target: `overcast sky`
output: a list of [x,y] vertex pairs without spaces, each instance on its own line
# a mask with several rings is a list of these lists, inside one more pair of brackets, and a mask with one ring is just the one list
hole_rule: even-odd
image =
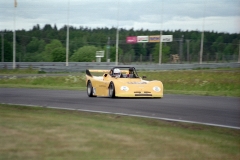
[[15,22],[15,30],[23,29],[27,30],[32,29],[34,25],[39,24],[41,28],[46,24],[57,25],[58,29],[69,23],[69,25],[77,27],[81,26],[94,28],[99,27],[116,27],[128,29],[132,28],[135,30],[139,29],[160,30],[193,30],[206,31],[210,31],[234,33],[240,33],[240,0],[17,0],[17,7],[14,9],[14,0],[0,0],[0,31],[7,29],[8,30],[14,30],[14,20]]

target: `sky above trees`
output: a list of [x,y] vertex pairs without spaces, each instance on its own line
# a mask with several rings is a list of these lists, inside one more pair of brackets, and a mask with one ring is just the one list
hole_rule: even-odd
[[46,24],[56,25],[59,29],[60,28],[67,24],[77,27],[81,26],[94,28],[101,27],[118,27],[127,29],[134,28],[132,29],[167,30],[199,30],[234,33],[240,33],[240,0],[158,0],[60,0],[62,1],[56,0],[17,0],[17,7],[14,7],[14,0],[4,0],[0,2],[0,18],[1,20],[0,31],[4,30],[23,29],[27,30],[31,29],[34,25],[38,24],[42,27]]

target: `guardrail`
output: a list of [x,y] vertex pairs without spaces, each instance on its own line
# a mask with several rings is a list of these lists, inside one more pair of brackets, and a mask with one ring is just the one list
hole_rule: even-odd
[[[67,63],[69,64],[67,67],[65,62],[16,62],[16,68],[23,69],[29,68],[38,69],[39,71],[50,72],[81,72],[86,70],[87,69],[109,69],[115,66],[115,62],[71,62]],[[240,63],[208,63],[198,64],[196,63],[190,64],[145,64],[125,65],[125,66],[134,66],[136,69],[141,70],[181,70],[185,69],[188,70],[192,69],[215,68],[227,68],[225,67],[234,68],[240,68]],[[0,64],[0,68],[3,69],[12,69],[13,67],[13,63],[11,62],[1,62]],[[119,63],[119,66],[124,66],[124,65],[124,64]]]

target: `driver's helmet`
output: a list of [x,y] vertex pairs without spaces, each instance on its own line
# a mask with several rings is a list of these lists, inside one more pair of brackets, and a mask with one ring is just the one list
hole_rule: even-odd
[[120,69],[116,68],[115,68],[113,72],[113,75],[116,77],[120,77],[121,72]]

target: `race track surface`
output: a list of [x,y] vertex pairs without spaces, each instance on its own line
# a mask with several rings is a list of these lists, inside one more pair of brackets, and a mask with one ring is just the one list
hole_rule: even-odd
[[178,121],[188,121],[207,124],[240,129],[240,99],[232,97],[223,97],[201,96],[177,95],[164,95],[164,98],[160,99],[155,99],[123,98],[119,99],[117,98],[113,99],[104,97],[99,97],[89,98],[86,93],[86,91],[53,90],[41,89],[31,89],[9,88],[0,88],[0,103],[18,104],[62,108],[81,110],[96,111],[111,113],[146,117]]

